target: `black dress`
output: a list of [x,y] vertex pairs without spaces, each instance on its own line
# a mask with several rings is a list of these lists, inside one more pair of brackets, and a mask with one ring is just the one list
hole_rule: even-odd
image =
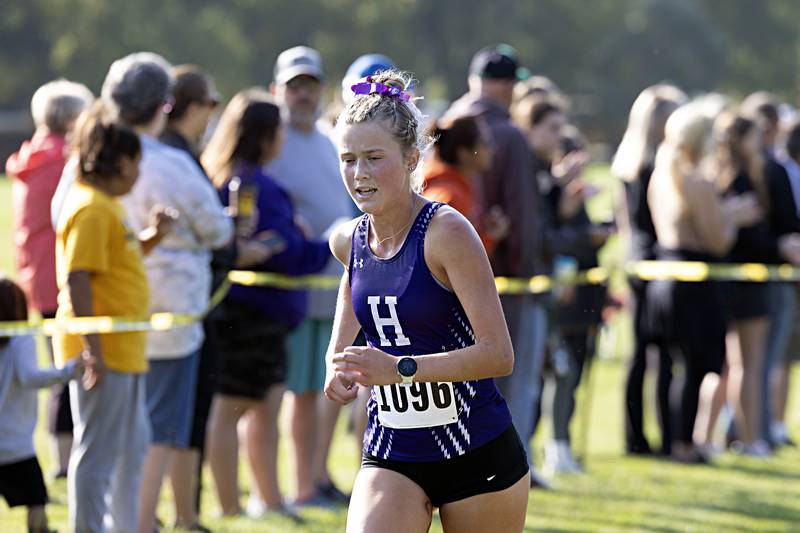
[[[623,182],[626,199],[628,223],[630,229],[629,260],[633,261],[650,260],[656,259],[656,248],[657,238],[647,198],[647,192],[653,169],[652,164],[642,168],[636,180]],[[656,336],[649,328],[646,293],[647,282],[635,276],[630,276],[628,280],[631,291],[632,301],[632,311],[637,342],[648,343],[657,341]]]
[[[772,211],[772,204],[768,212],[763,219],[752,225],[740,228],[734,245],[723,261],[731,263],[774,263],[779,261],[778,243],[777,236],[770,228],[769,215]],[[764,283],[741,281],[728,281],[721,284],[725,309],[731,320],[737,321],[764,317],[769,314],[769,296],[768,285]],[[739,172],[722,196],[728,198],[755,192],[752,180],[747,173]]]

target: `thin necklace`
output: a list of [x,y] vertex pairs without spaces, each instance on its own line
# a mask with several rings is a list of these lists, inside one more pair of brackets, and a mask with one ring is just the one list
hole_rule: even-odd
[[[378,239],[376,244],[380,246],[383,243],[399,235],[409,227],[413,221],[412,217],[414,209],[416,205],[416,198],[415,196],[412,203],[411,210],[409,216],[409,222],[405,225],[396,233],[390,236],[383,239]],[[372,225],[373,233],[375,233],[377,240],[377,234],[374,227],[374,220],[372,220],[373,224]]]

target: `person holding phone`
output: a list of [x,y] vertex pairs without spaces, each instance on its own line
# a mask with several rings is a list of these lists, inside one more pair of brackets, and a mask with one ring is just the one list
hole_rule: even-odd
[[[277,418],[283,392],[287,365],[286,339],[289,333],[303,320],[307,304],[307,293],[271,287],[234,285],[216,315],[220,355],[220,364],[208,428],[208,454],[223,514],[234,515],[241,513],[237,478],[238,460],[237,423],[243,415],[247,417],[247,448],[255,486],[268,510],[287,514],[277,483]],[[295,221],[295,210],[288,195],[279,184],[262,170],[280,151],[284,137],[280,109],[267,92],[259,89],[248,89],[235,95],[223,112],[218,126],[201,158],[201,162],[218,190],[223,203],[236,223],[236,234],[239,241],[258,240],[275,254],[250,269],[257,271],[301,275],[320,272],[332,257],[324,240],[309,240]]]

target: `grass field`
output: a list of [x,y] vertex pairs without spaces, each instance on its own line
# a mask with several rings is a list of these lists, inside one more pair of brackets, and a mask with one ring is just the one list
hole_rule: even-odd
[[[775,457],[765,461],[725,454],[714,467],[689,467],[665,461],[630,458],[623,454],[622,396],[625,362],[631,344],[627,318],[621,315],[616,323],[601,335],[600,357],[594,365],[590,380],[579,391],[578,410],[572,424],[576,447],[584,458],[587,475],[558,478],[552,492],[531,492],[526,531],[565,532],[569,531],[738,532],[800,531],[800,450],[784,449]],[[217,518],[217,504],[211,490],[206,490],[203,502],[203,522],[215,531],[236,532],[274,531],[323,532],[343,531],[346,518],[345,511],[310,510],[302,513],[307,522],[301,527],[280,518],[259,520]],[[357,446],[342,422],[338,430],[330,463],[335,481],[345,487],[351,486],[357,463]],[[0,270],[11,271],[9,183],[0,177]],[[48,508],[51,525],[66,532],[66,487],[63,481],[48,483],[53,502]],[[0,502],[0,533],[25,531],[23,509],[9,510]],[[45,434],[41,422],[36,437],[38,455],[45,471],[51,470]],[[605,194],[595,200],[591,207],[593,216],[607,219],[611,207],[610,194]],[[790,412],[793,433],[800,436],[800,397],[795,386]],[[169,492],[165,489],[159,514],[165,524],[173,521]],[[286,480],[290,457],[283,441],[280,464],[282,480]],[[549,420],[544,420],[536,442],[538,450],[548,437],[550,427]],[[605,263],[614,262],[619,255],[619,245],[612,243],[604,255]],[[648,432],[655,438],[653,407],[648,405]],[[596,168],[591,177],[597,182],[608,184],[603,169]],[[587,446],[580,438],[583,420],[588,420]],[[243,501],[248,487],[247,477],[242,475]],[[442,531],[435,517],[432,531]],[[800,375],[796,371],[794,384],[800,383]],[[204,485],[212,487],[207,474]]]

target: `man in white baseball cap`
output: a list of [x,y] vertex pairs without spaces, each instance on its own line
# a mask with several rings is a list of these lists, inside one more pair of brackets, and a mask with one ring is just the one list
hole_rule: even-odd
[[278,57],[274,69],[274,82],[279,85],[285,85],[295,77],[303,75],[309,76],[320,82],[323,80],[323,72],[320,54],[315,50],[306,46],[297,46],[283,51]]
[[[319,130],[317,123],[320,114],[323,89],[323,69],[319,52],[306,46],[297,46],[282,52],[277,58],[270,89],[286,120],[283,146],[280,153],[266,168],[267,174],[280,184],[289,195],[299,216],[313,238],[326,239],[331,227],[353,216],[354,206],[341,182],[338,152],[328,136]],[[325,372],[325,354],[331,333],[337,291],[311,291],[308,295],[307,319],[290,334],[288,341],[288,364],[285,387],[289,392],[292,449],[295,462],[292,474],[296,491],[292,499],[296,507],[342,504],[346,503],[346,496],[333,486],[326,475],[322,457],[315,457],[321,439],[330,438],[331,432],[321,428],[335,425],[335,411],[328,417],[321,408],[327,400],[322,396]],[[268,391],[260,416],[253,419],[256,435],[267,435],[275,427],[282,388]],[[279,495],[252,491],[247,514],[258,516],[280,504]],[[331,259],[324,275],[341,276],[343,272],[341,266]],[[252,442],[254,449],[263,449],[276,443]],[[266,453],[273,457],[277,450],[269,448]]]

